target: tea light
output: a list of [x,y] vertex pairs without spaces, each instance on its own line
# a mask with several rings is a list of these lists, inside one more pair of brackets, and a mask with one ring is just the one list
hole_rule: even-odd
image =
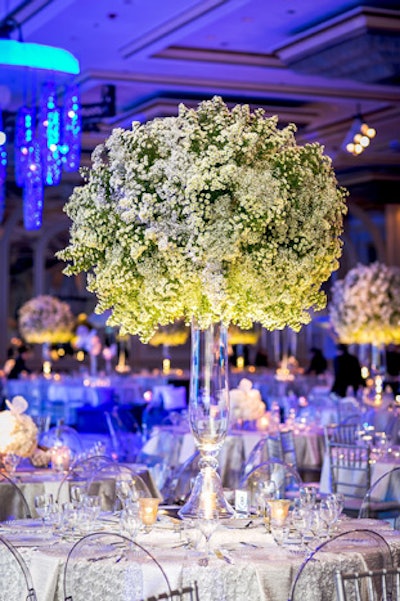
[[257,419],[256,426],[258,431],[267,431],[269,428],[270,423],[270,419],[269,415],[264,415]]
[[288,515],[289,509],[291,503],[291,499],[271,499],[266,501],[270,509],[270,516],[271,520],[275,520],[276,523],[282,525],[285,521]]
[[152,526],[156,522],[157,518],[158,508],[160,501],[158,498],[140,497],[138,501],[139,503],[139,517],[142,522],[145,526]]
[[51,462],[52,468],[56,471],[68,471],[70,466],[71,456],[71,452],[69,448],[65,446],[61,445],[62,446],[56,446],[52,448],[51,453]]

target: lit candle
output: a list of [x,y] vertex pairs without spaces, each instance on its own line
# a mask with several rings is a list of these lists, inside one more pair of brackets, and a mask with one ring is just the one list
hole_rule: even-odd
[[140,497],[139,500],[139,517],[142,522],[145,526],[152,526],[156,522],[157,518],[158,508],[160,500],[158,498]]
[[267,431],[269,428],[270,423],[270,419],[269,415],[263,415],[257,420],[256,425],[258,430],[263,431]]
[[68,471],[70,465],[71,457],[71,453],[69,448],[65,446],[56,446],[52,448],[51,455],[51,464],[53,469],[57,471]]
[[266,501],[270,509],[270,514],[271,520],[275,520],[277,524],[282,525],[285,521],[288,515],[290,504],[291,503],[290,499],[271,499]]

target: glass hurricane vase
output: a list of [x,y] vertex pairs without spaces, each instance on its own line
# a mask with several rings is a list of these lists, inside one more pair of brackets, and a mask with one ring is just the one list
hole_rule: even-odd
[[212,516],[217,511],[219,518],[231,517],[235,511],[227,502],[224,496],[222,484],[218,472],[218,462],[217,457],[226,437],[229,421],[228,357],[227,342],[227,328],[221,324],[215,324],[202,331],[193,320],[191,338],[191,363],[189,409],[189,422],[196,446],[200,453],[199,472],[195,480],[189,499],[179,511],[179,515],[183,518],[194,518]]

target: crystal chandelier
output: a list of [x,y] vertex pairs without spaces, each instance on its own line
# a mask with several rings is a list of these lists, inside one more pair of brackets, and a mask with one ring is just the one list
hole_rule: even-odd
[[[28,230],[39,230],[42,224],[44,193],[45,186],[54,186],[60,183],[63,171],[71,172],[78,170],[80,162],[81,110],[78,87],[72,78],[80,72],[79,63],[71,53],[59,48],[9,39],[10,32],[19,27],[13,20],[0,23],[0,66],[9,69],[11,82],[11,72],[23,69],[22,78],[22,104],[13,115],[0,110],[0,223],[3,219],[5,207],[5,187],[9,157],[7,149],[8,142],[13,142],[15,178],[17,185],[22,188],[24,228]],[[13,119],[13,136],[9,134],[4,121]]]

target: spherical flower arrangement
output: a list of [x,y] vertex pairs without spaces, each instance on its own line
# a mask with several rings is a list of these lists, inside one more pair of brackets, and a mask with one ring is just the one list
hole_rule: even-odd
[[8,409],[0,412],[0,454],[13,453],[21,457],[30,457],[35,450],[37,445],[38,429],[30,416],[23,413],[29,405],[23,397],[15,396],[12,402],[6,401]]
[[74,318],[71,312],[69,305],[50,295],[40,295],[28,301],[20,308],[18,321],[21,334],[26,341],[33,344],[54,343],[66,343],[72,338],[72,329],[74,325]]
[[58,253],[58,257],[70,263],[64,273],[88,272],[88,287],[98,298],[97,312],[112,311],[108,324],[121,326],[121,331],[139,335],[144,342],[150,340],[157,328],[181,318],[188,324],[194,317],[202,330],[219,321],[249,330],[255,321],[268,329],[290,327],[297,330],[310,320],[309,309],[325,307],[326,298],[320,287],[337,267],[341,249],[341,235],[346,192],[338,187],[331,161],[318,143],[296,145],[294,124],[279,129],[277,117],[266,117],[262,109],[251,112],[248,105],[238,105],[230,110],[219,96],[192,109],[180,105],[177,117],[158,118],[143,124],[134,122],[131,130],[115,129],[107,140],[94,150],[92,168],[85,173],[86,184],[75,189],[64,209],[72,221],[69,246]]
[[400,344],[400,268],[387,266],[379,262],[375,262],[369,265],[358,265],[347,273],[344,279],[336,281],[332,288],[332,299],[329,305],[330,322],[340,341],[346,344],[363,344],[368,343],[376,345],[395,343]]
[[231,418],[233,422],[238,421],[253,421],[258,419],[263,416],[266,412],[265,404],[262,402],[260,391],[251,387],[253,386],[251,381],[245,378],[243,378],[236,389],[231,389],[229,393]]

